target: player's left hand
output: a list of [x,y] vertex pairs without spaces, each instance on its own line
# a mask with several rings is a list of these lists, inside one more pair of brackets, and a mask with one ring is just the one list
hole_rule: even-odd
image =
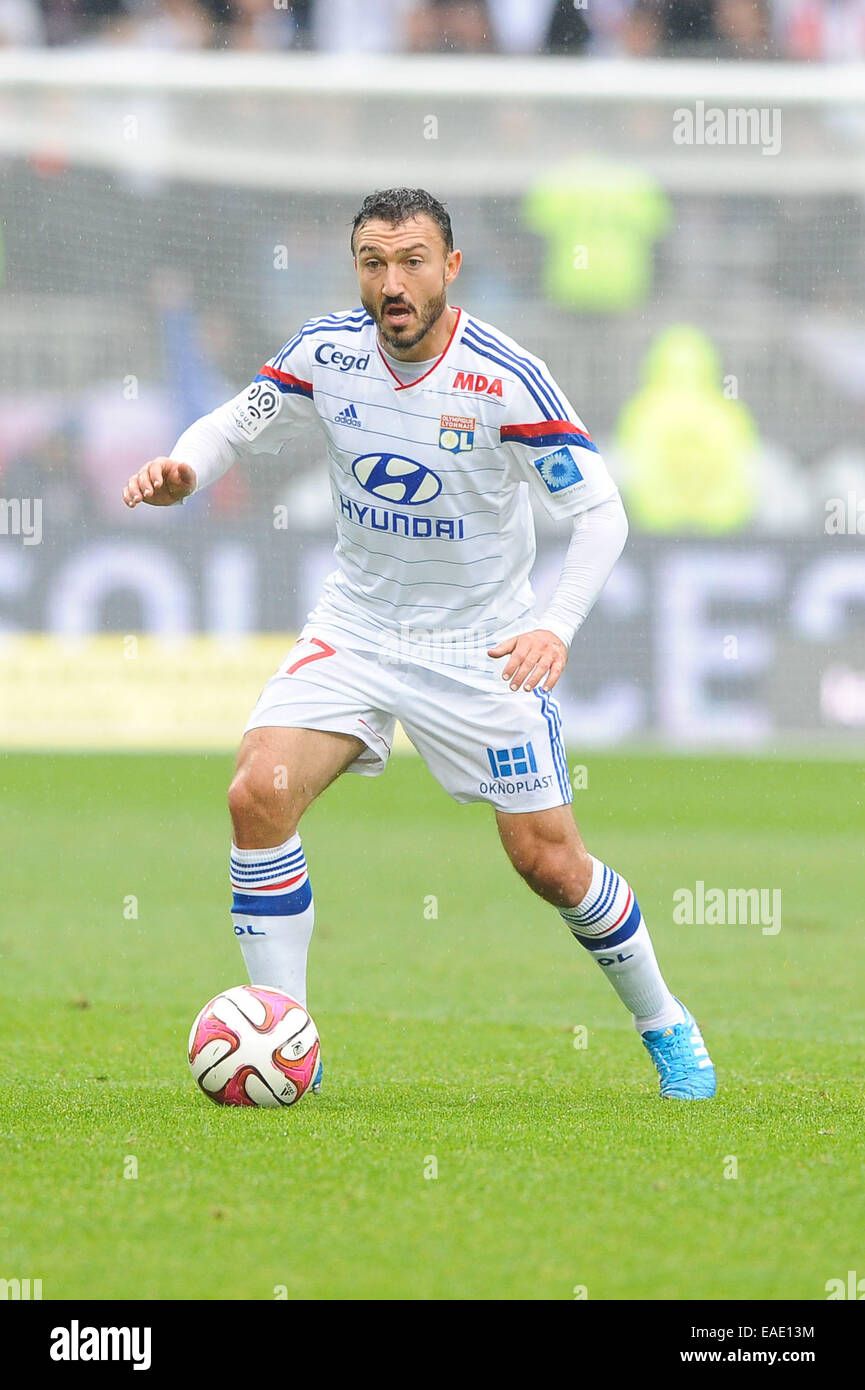
[[525,690],[532,690],[543,681],[542,688],[547,691],[552,690],[565,668],[568,650],[564,643],[550,631],[539,629],[507,639],[488,651],[488,655],[496,659],[510,656],[501,677],[510,681],[510,689],[515,692],[522,685]]

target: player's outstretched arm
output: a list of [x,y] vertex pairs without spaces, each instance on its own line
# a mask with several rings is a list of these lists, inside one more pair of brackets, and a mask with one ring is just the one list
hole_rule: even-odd
[[196,471],[190,465],[161,455],[150,461],[128,480],[123,492],[123,500],[128,507],[133,508],[141,502],[156,506],[168,506],[181,502],[195,491],[197,483]]

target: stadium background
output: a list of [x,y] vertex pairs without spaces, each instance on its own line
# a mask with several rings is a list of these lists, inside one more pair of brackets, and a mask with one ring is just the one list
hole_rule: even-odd
[[[302,621],[331,560],[330,519],[321,448],[314,430],[287,455],[241,468],[182,511],[124,511],[119,488],[146,458],[170,449],[183,426],[239,389],[306,317],[356,303],[347,227],[362,195],[374,186],[423,183],[448,202],[466,262],[455,299],[544,357],[588,424],[622,487],[632,526],[630,546],[576,646],[561,692],[570,741],[588,746],[646,739],[673,744],[774,746],[817,739],[852,749],[865,729],[864,559],[857,508],[865,497],[865,246],[863,206],[865,4],[691,2],[486,4],[306,4],[13,0],[0,6],[3,281],[0,291],[0,615],[8,651],[0,677],[0,737],[6,746],[232,746],[259,686]],[[713,109],[744,111],[749,122],[715,146],[676,134],[686,111],[704,122]],[[539,517],[539,596],[553,588],[566,541]],[[21,535],[38,498],[41,534]]]

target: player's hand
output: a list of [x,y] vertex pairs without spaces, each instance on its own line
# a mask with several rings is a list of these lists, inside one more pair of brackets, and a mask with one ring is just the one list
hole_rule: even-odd
[[510,680],[510,689],[515,692],[522,685],[525,690],[532,690],[543,681],[542,689],[551,691],[564,670],[569,650],[558,637],[546,630],[535,630],[505,640],[488,651],[488,655],[496,659],[509,656],[502,675],[503,680]]
[[146,464],[130,478],[123,492],[123,500],[128,507],[133,508],[141,502],[156,506],[167,506],[181,502],[195,490],[197,479],[195,471],[190,465],[163,457],[157,457]]

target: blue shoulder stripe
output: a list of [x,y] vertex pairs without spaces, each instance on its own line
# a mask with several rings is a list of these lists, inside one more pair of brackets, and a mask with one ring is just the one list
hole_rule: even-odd
[[365,310],[361,309],[345,315],[330,315],[307,321],[288,343],[279,352],[277,362],[273,365],[281,365],[286,356],[307,336],[317,331],[331,328],[335,331],[359,332],[373,321]]
[[496,350],[506,359],[522,366],[523,371],[533,379],[539,388],[544,390],[549,396],[555,410],[565,412],[559,418],[567,418],[567,412],[564,403],[556,391],[554,383],[541,370],[528,354],[519,352],[502,341],[494,331],[481,329],[478,324],[473,322],[469,326],[479,341]]
[[306,336],[323,329],[333,329],[337,331],[358,332],[374,322],[365,309],[361,308],[346,314],[332,314],[309,320],[300,329],[283,347],[277,355],[274,364],[279,367],[285,359]]
[[489,361],[514,373],[531,395],[544,418],[549,419],[555,418],[549,406],[538,394],[529,380],[515,367],[498,356],[479,346],[470,339],[468,334],[463,334],[462,343],[471,351]]
[[[474,323],[469,323],[462,341],[468,340],[477,351],[481,348],[490,349],[499,355],[501,365],[507,365],[520,377],[531,391],[530,380],[547,401],[549,411],[545,417],[551,419],[567,419],[569,412],[549,381],[545,378],[534,363],[527,358],[521,356],[491,336],[483,334]],[[532,392],[536,401],[538,395]]]

